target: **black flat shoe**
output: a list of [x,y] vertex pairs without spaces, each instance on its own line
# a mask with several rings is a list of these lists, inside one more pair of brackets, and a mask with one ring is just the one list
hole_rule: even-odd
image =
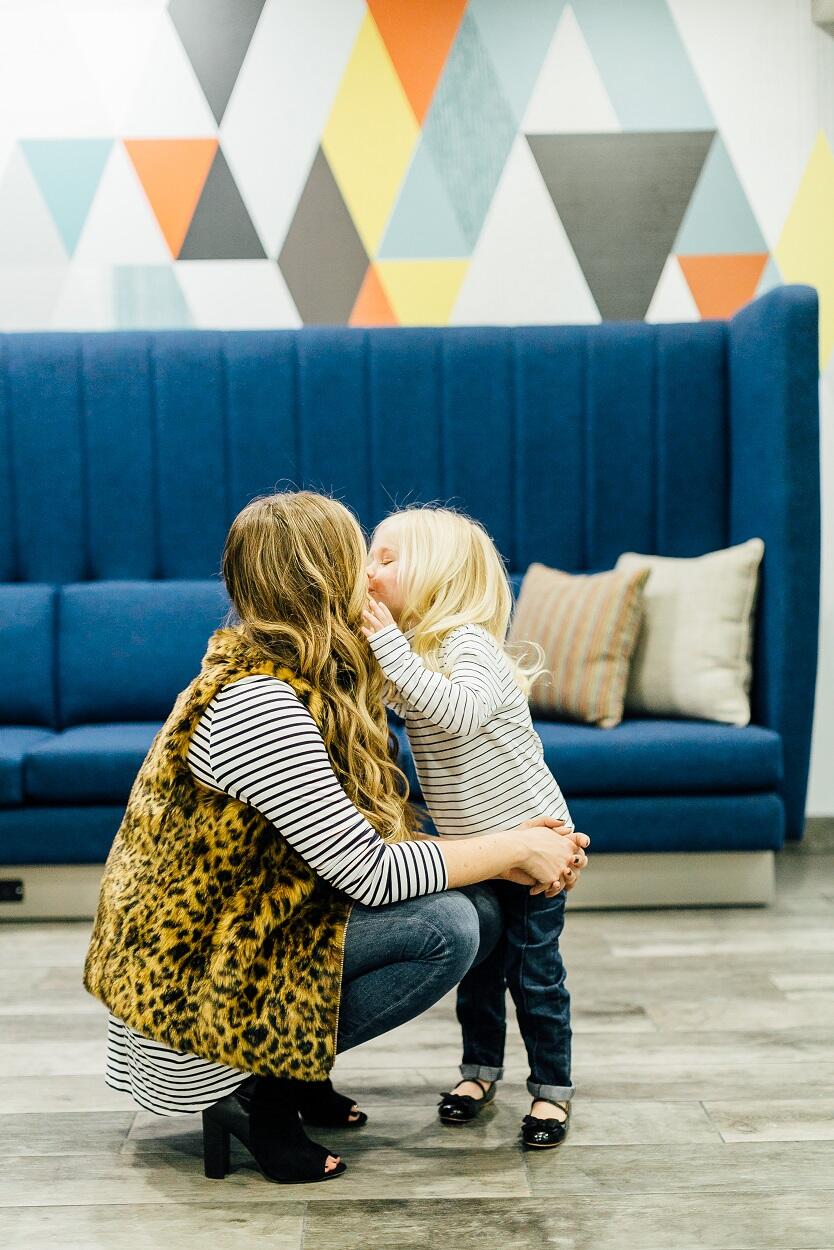
[[557,1103],[566,1110],[566,1118],[564,1122],[554,1118],[540,1119],[529,1114],[522,1119],[521,1134],[524,1145],[528,1148],[549,1149],[559,1146],[564,1140],[567,1134],[570,1118],[570,1103]]
[[298,1112],[287,1100],[272,1077],[256,1077],[202,1112],[204,1167],[206,1178],[223,1179],[230,1170],[230,1139],[233,1135],[249,1150],[266,1179],[280,1184],[303,1184],[333,1179],[346,1171],[346,1164],[340,1160],[330,1172],[324,1171],[328,1155],[338,1158],[335,1153],[309,1139],[304,1132]]
[[[486,1104],[492,1101],[497,1091],[497,1082],[491,1082],[489,1089],[484,1090],[483,1098],[478,1098],[468,1095],[460,1095],[450,1092],[441,1092],[441,1101],[438,1106],[438,1116],[444,1123],[457,1124],[465,1123],[475,1119]],[[481,1084],[480,1079],[474,1078]]]
[[358,1128],[367,1123],[368,1115],[360,1111],[355,1119],[350,1118],[355,1106],[355,1101],[335,1091],[329,1078],[323,1081],[303,1081],[290,1079],[286,1083],[288,1097],[294,1101],[305,1122],[320,1127]]

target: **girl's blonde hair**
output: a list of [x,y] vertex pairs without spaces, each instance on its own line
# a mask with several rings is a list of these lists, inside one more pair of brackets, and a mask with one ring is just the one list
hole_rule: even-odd
[[367,598],[365,541],[356,519],[339,501],[313,492],[297,491],[255,498],[237,515],[228,533],[223,556],[222,572],[237,619],[236,626],[249,643],[312,684],[321,697],[324,712],[320,729],[335,772],[350,799],[388,843],[408,838],[416,825],[407,800],[407,780],[390,758],[387,721],[383,701],[384,679],[361,634],[362,614]]
[[[479,522],[453,509],[425,506],[397,511],[385,519],[395,529],[398,541],[398,580],[403,599],[400,627],[413,631],[412,648],[432,668],[439,670],[439,649],[449,632],[462,624],[477,624],[486,630],[504,651],[518,687],[526,694],[543,670],[543,651],[536,643],[524,644],[520,649],[508,647],[506,637],[512,613],[513,597],[504,563],[486,530]],[[525,663],[518,651],[529,654],[531,648],[535,655],[534,663]]]

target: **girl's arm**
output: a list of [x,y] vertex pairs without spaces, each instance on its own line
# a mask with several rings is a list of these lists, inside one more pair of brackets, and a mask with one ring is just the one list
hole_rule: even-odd
[[451,640],[448,649],[448,657],[452,670],[451,678],[431,670],[412,650],[407,640],[396,624],[391,623],[369,635],[369,644],[382,670],[409,708],[419,711],[428,721],[454,736],[469,737],[488,721],[502,704],[501,682],[490,641],[475,630],[465,630]]

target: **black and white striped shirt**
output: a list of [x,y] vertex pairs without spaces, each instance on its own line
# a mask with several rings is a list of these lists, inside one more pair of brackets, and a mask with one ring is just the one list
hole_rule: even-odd
[[[320,876],[357,901],[374,908],[448,888],[448,878],[443,854],[437,844],[420,840],[387,845],[349,799],[338,781],[316,723],[289,684],[268,676],[251,676],[226,686],[211,701],[197,725],[189,750],[188,763],[199,782],[250,804],[265,816]],[[108,1021],[107,1084],[131,1094],[137,1103],[154,1112],[171,1115],[201,1110],[230,1092],[248,1076],[246,1072],[171,1049],[158,1042],[144,1038],[111,1014]]]
[[517,685],[504,652],[483,627],[465,624],[449,632],[441,646],[437,660],[448,675],[428,668],[396,625],[389,625],[371,637],[370,646],[395,692],[391,705],[404,719],[421,790],[434,824],[441,834],[470,835],[513,829],[522,821],[542,814],[563,820],[573,829],[565,798],[544,760],[542,743],[533,725],[526,696]]

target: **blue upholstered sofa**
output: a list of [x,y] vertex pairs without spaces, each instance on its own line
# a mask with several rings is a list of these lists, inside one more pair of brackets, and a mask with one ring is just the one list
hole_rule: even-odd
[[[783,287],[752,303],[729,322],[653,326],[630,323],[580,327],[0,335],[0,870],[6,897],[45,865],[99,866],[107,855],[133,777],[174,696],[196,671],[208,635],[227,607],[217,569],[230,518],[250,498],[287,482],[337,492],[370,528],[396,501],[449,499],[485,522],[517,577],[534,560],[574,572],[610,568],[624,549],[690,557],[761,535],[766,545],[756,629],[752,725],[744,729],[688,720],[628,720],[613,731],[556,722],[539,725],[548,759],[596,853],[768,853],[801,834],[809,755],[818,627],[819,515],[816,293],[808,287]],[[67,897],[56,911],[74,912]]]

